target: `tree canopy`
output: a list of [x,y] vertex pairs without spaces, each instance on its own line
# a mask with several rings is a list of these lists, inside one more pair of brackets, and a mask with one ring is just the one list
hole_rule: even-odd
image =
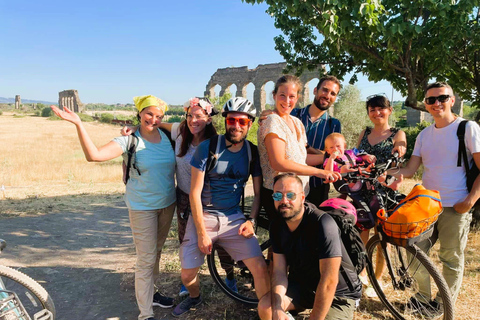
[[459,88],[462,96],[480,89],[480,85],[476,88],[463,79],[473,75],[471,62],[478,57],[471,56],[471,49],[475,48],[478,56],[479,37],[477,16],[479,0],[301,0],[241,0],[248,3],[268,3],[267,13],[274,17],[276,27],[285,34],[275,38],[276,48],[286,60],[290,69],[300,73],[306,69],[312,70],[319,64],[329,64],[331,73],[342,79],[349,72],[355,73],[349,83],[355,83],[357,79],[355,74],[364,73],[370,81],[388,80],[395,89],[407,96],[407,105],[424,111],[423,105],[416,102],[423,99],[424,90],[430,80],[435,78],[452,81],[455,88]]

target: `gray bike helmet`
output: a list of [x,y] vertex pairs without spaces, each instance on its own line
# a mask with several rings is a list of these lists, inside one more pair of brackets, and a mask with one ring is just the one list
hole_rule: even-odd
[[234,97],[227,101],[224,105],[222,109],[222,116],[225,117],[228,112],[238,112],[243,113],[247,115],[254,120],[256,116],[256,110],[253,105],[253,103],[246,99],[242,97]]

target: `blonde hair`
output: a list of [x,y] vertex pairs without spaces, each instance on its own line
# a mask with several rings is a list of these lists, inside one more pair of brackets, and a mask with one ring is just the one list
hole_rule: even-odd
[[334,132],[330,134],[325,138],[325,145],[324,147],[326,151],[327,145],[327,141],[329,142],[335,140],[333,139],[339,138],[343,140],[346,148],[346,140],[344,136],[340,133],[336,132]]

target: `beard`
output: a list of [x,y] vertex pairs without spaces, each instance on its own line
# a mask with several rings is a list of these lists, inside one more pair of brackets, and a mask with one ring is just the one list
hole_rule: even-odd
[[331,105],[329,102],[326,106],[325,104],[325,106],[321,104],[320,98],[315,97],[313,103],[319,110],[324,111],[329,109]]
[[282,204],[278,206],[277,211],[282,217],[287,222],[291,220],[299,215],[301,211],[301,207],[297,208],[294,207],[294,206],[287,204]]
[[238,144],[242,142],[246,139],[248,131],[249,130],[242,131],[240,137],[236,138],[233,137],[233,133],[237,130],[234,128],[230,128],[226,130],[225,135],[225,139],[231,143],[234,144]]

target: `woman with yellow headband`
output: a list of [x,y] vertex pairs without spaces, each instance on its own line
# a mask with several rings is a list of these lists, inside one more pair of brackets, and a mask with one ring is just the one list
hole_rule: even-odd
[[[177,202],[177,218],[178,236],[180,244],[182,243],[188,219],[191,212],[190,207],[189,197],[191,177],[191,167],[190,162],[197,147],[201,142],[208,139],[217,134],[212,122],[212,118],[217,112],[213,107],[213,105],[207,97],[193,97],[184,104],[185,120],[179,123],[161,123],[159,127],[164,129],[171,133],[172,140],[175,141],[176,171],[177,186],[176,190]],[[122,135],[128,135],[134,133],[137,128],[124,127],[121,131]],[[179,296],[184,296],[189,293],[182,283],[180,290]]]
[[[174,181],[175,163],[175,155],[167,136],[158,129],[168,105],[153,95],[134,97],[135,106],[138,110],[138,116],[140,123],[139,129],[135,134],[138,138],[138,145],[136,151],[136,170],[131,170],[129,179],[126,185],[125,201],[129,210],[130,224],[136,249],[137,257],[135,276],[135,290],[138,306],[140,310],[139,320],[154,320],[153,306],[168,308],[173,307],[173,299],[154,292],[154,284],[159,273],[159,264],[161,252],[171,224],[175,207],[175,185]],[[55,114],[61,118],[72,123],[76,126],[79,139],[87,161],[92,162],[100,162],[109,160],[127,153],[128,137],[124,136],[118,137],[98,149],[93,143],[85,129],[78,115],[65,107],[63,111],[55,106],[50,106]]]

